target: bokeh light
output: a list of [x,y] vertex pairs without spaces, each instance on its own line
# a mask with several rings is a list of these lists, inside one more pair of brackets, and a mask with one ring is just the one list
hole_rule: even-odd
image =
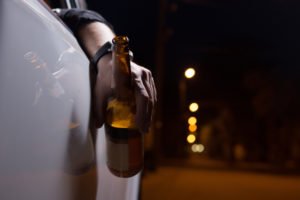
[[194,102],[189,105],[189,109],[191,112],[195,112],[199,109],[199,105],[196,103]]
[[194,125],[189,125],[188,129],[189,129],[190,132],[196,132],[197,130],[197,125],[193,124]]
[[191,116],[190,118],[189,116],[188,123],[190,125],[195,125],[197,122],[197,118],[193,116]]
[[196,140],[196,136],[192,134],[189,134],[187,137],[187,142],[191,144],[195,142]]
[[192,152],[197,153],[202,153],[205,149],[204,145],[202,144],[193,144],[191,147]]
[[185,70],[185,77],[188,79],[193,78],[195,76],[196,72],[194,68],[189,68]]

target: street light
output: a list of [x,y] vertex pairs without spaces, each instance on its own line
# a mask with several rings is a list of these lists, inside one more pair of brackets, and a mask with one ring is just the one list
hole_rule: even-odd
[[197,130],[197,125],[195,124],[191,125],[190,124],[188,128],[189,132],[196,132]]
[[195,69],[193,68],[189,68],[185,70],[185,77],[188,79],[190,79],[194,77],[196,73]]
[[205,149],[204,145],[200,144],[194,144],[191,146],[191,150],[195,153],[202,153]]
[[191,125],[195,125],[197,122],[197,118],[193,116],[192,116],[188,118],[188,124]]
[[187,137],[187,142],[191,144],[195,142],[196,140],[196,136],[192,134],[189,134]]
[[194,102],[189,105],[189,109],[191,112],[195,112],[199,109],[199,105],[195,102]]

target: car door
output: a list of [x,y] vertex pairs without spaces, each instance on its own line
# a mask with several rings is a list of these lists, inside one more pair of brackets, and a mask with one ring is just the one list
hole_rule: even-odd
[[109,172],[106,165],[106,142],[103,128],[97,130],[97,141],[93,142],[89,128],[91,102],[89,62],[71,32],[53,14],[47,7],[36,0],[2,0],[0,4],[0,122],[0,200],[20,199],[43,200],[91,199],[112,200],[133,200],[138,198],[140,174],[130,178],[122,178],[116,177]]
[[31,0],[5,0],[0,2],[0,13],[1,17],[0,24],[0,50],[0,165],[0,200],[18,199],[47,200],[74,199],[74,184],[75,174],[82,174],[84,170],[94,163],[94,149],[89,131],[90,97],[89,62],[73,36],[40,2]]

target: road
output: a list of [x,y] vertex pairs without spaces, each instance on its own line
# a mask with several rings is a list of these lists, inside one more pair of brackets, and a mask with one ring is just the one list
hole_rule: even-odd
[[153,172],[146,174],[142,182],[142,200],[223,200],[284,200],[300,200],[300,176],[292,175],[280,175],[242,171],[222,170],[214,169],[216,170],[177,167],[172,167],[164,166]]

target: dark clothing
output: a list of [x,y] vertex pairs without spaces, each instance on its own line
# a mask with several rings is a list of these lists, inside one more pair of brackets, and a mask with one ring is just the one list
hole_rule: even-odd
[[58,11],[57,14],[62,20],[70,29],[76,36],[76,34],[80,26],[88,23],[97,21],[105,24],[112,29],[112,27],[110,23],[106,21],[106,19],[96,12],[90,10],[86,10],[74,8],[75,9],[61,9],[59,13]]
[[[83,50],[87,53],[85,48],[81,43],[80,39],[77,37],[79,27],[81,26],[92,22],[100,22],[106,24],[113,32],[113,29],[110,23],[106,21],[104,17],[102,17],[99,13],[89,10],[75,8],[71,9],[64,9],[54,10],[57,14],[58,16],[66,25],[73,33],[74,35],[78,40]],[[94,66],[96,72],[97,72],[97,68],[96,64],[100,58],[108,52],[109,51],[103,51],[105,53],[100,54],[99,55],[99,51],[101,53],[102,51],[100,48],[95,55],[95,56],[91,58],[90,57],[92,66]]]

